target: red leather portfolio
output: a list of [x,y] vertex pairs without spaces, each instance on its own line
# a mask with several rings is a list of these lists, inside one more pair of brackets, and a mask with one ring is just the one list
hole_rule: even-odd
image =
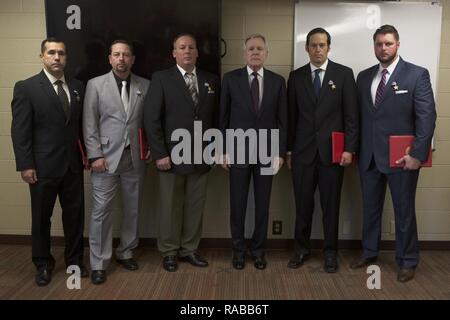
[[[414,139],[414,135],[397,135],[389,137],[389,159],[390,167],[402,167],[402,165],[394,163],[405,155],[410,153],[410,149],[412,146]],[[432,154],[431,156],[432,151],[430,146],[428,158],[424,163],[423,161],[421,167],[432,167]]]
[[89,169],[89,162],[85,152],[84,147],[80,139],[78,139],[77,142],[78,148],[79,148],[82,159],[83,166],[85,170]]
[[334,131],[333,133],[332,131],[332,163],[340,163],[342,154],[344,151],[344,133],[342,132],[338,132]]
[[149,150],[145,132],[143,128],[140,128],[139,131],[139,138],[140,154],[140,158],[141,160],[145,160],[146,155],[148,150]]

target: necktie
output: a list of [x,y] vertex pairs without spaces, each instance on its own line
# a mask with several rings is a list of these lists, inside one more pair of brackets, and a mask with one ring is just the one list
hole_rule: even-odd
[[254,111],[257,112],[258,112],[259,108],[259,87],[258,74],[257,72],[253,72],[251,75],[253,76],[253,79],[251,83],[251,93]]
[[375,99],[375,105],[374,103],[375,108],[378,108],[382,98],[384,91],[386,83],[386,76],[388,72],[387,68],[382,70],[382,75],[381,79],[377,88]]
[[121,95],[121,99],[123,103],[124,108],[126,113],[128,112],[128,107],[129,101],[127,89],[127,81],[122,81]]
[[320,74],[321,71],[323,71],[319,68],[314,71],[315,75],[314,77],[313,84],[314,92],[317,98],[319,97],[321,87]]
[[199,106],[198,105],[198,94],[194,81],[194,74],[190,73],[185,73],[186,82],[188,89],[190,93],[195,107]]
[[70,105],[67,94],[66,93],[62,86],[63,84],[64,83],[60,80],[58,80],[54,82],[57,86],[57,93],[62,105],[65,116],[66,122],[67,122],[70,117]]

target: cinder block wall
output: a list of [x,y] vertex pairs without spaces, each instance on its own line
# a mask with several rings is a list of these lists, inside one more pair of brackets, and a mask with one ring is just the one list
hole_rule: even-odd
[[[15,82],[28,77],[40,71],[42,67],[38,56],[40,42],[46,36],[44,0],[0,0],[0,204],[0,234],[30,234],[31,219],[28,186],[20,180],[20,174],[16,172],[10,135],[12,90]],[[422,171],[417,192],[417,215],[420,240],[450,240],[450,0],[441,0],[443,11],[438,97],[438,118],[435,140],[438,151],[434,154],[433,167]],[[222,36],[228,44],[228,53],[222,62],[222,73],[243,66],[242,43],[247,34],[263,33],[271,43],[267,67],[287,78],[293,63],[294,0],[223,0],[222,25]],[[229,230],[228,178],[224,171],[218,168],[210,173],[204,224],[204,237],[217,238],[230,237]],[[347,169],[342,196],[340,232],[340,239],[359,239],[361,234],[361,195],[357,173],[354,169]],[[290,171],[284,169],[275,177],[271,202],[270,220],[283,220],[283,234],[279,236],[269,235],[270,238],[293,238],[294,206]],[[139,230],[142,237],[154,237],[157,206],[157,177],[154,167],[149,165],[145,186],[145,201]],[[383,221],[383,239],[394,239],[393,228],[393,213],[391,199],[387,196]],[[85,173],[86,206],[86,231],[88,227],[91,203],[90,197],[91,193],[89,174]],[[59,205],[54,212],[52,235],[63,235]],[[321,213],[317,208],[312,237],[321,238]],[[120,225],[120,201],[115,202],[115,236]],[[250,213],[253,206],[249,204]]]

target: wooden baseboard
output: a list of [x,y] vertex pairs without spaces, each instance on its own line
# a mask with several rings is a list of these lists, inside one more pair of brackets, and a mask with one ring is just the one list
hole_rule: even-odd
[[[203,238],[200,243],[199,248],[222,248],[226,249],[231,247],[231,238]],[[21,245],[31,245],[31,235],[0,235],[0,244]],[[450,241],[419,241],[420,250],[450,250]],[[267,239],[267,249],[293,249],[293,239]],[[339,249],[361,249],[361,240],[339,240]],[[156,248],[156,238],[140,238],[140,246],[154,248]],[[382,240],[380,244],[380,250],[395,250],[395,240]],[[52,237],[52,245],[59,246],[64,246],[64,238],[61,236]],[[323,246],[323,240],[315,239],[311,240],[312,249],[321,249]],[[118,237],[113,239],[113,246],[117,246],[119,241]],[[88,238],[84,238],[84,245],[88,247]]]

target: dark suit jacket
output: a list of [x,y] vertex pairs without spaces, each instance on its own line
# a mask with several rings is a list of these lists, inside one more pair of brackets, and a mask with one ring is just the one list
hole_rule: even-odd
[[[383,173],[397,172],[403,168],[389,168],[389,145],[388,141],[390,135],[414,135],[415,137],[410,155],[424,162],[427,158],[435,126],[436,117],[435,104],[428,69],[406,62],[401,57],[387,84],[379,107],[375,109],[372,101],[371,92],[372,82],[379,68],[378,64],[361,72],[357,77],[358,96],[361,112],[361,150],[359,162],[360,170],[367,170],[373,155],[378,168]],[[394,90],[393,82],[397,84],[399,90]],[[397,94],[395,93],[407,90],[405,93]]]
[[333,131],[341,131],[345,132],[344,150],[348,152],[358,152],[359,120],[356,87],[352,70],[349,68],[329,60],[318,99],[316,99],[313,88],[311,70],[309,63],[302,67],[291,72],[288,81],[289,127],[288,136],[288,148],[292,153],[296,160],[303,164],[310,164],[314,160],[317,150],[323,163],[330,165],[332,160],[331,145],[331,136]]
[[[225,139],[226,129],[242,129],[245,131],[249,129],[254,129],[258,132],[259,129],[279,129],[279,156],[284,157],[286,153],[287,115],[287,108],[286,87],[284,77],[264,68],[263,91],[263,95],[260,107],[258,112],[254,112],[248,76],[247,66],[227,73],[223,76],[220,106],[220,129]],[[268,148],[268,154],[270,154],[270,132],[268,132],[267,144]],[[246,167],[248,163],[241,165],[234,165],[237,167],[241,166]],[[247,142],[246,147],[247,154],[249,146]],[[236,163],[236,159],[232,162]]]
[[16,168],[18,172],[28,169],[36,169],[37,177],[62,177],[69,167],[75,173],[83,171],[80,152],[77,143],[81,133],[81,117],[84,92],[84,86],[79,80],[65,78],[70,92],[71,106],[70,104],[71,115],[69,120],[66,124],[64,112],[60,101],[51,83],[43,71],[28,79],[15,83],[12,104],[12,122],[11,133],[16,160]]
[[[194,108],[194,103],[181,73],[176,66],[153,74],[149,94],[147,94],[144,104],[144,124],[149,144],[153,159],[157,160],[171,155],[171,150],[179,143],[171,141],[171,136],[174,130],[181,128],[188,130],[192,138],[194,137],[194,121],[201,121],[203,131],[218,126],[216,121],[219,92],[219,81],[217,76],[201,70],[196,69],[199,93],[199,103],[197,109]],[[188,174],[198,170],[208,170],[210,167],[204,164],[200,165],[194,165],[192,159],[190,164],[182,164],[176,165],[172,164],[172,168],[169,172],[181,174]],[[206,143],[202,144],[205,148]]]

